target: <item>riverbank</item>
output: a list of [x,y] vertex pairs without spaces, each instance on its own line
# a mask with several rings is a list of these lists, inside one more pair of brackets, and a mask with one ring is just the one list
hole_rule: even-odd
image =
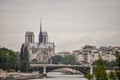
[[1,69],[0,70],[0,80],[21,80],[34,79],[41,78],[42,76],[43,75],[39,74],[39,72],[26,73],[22,73],[18,71],[19,72],[8,72]]
[[61,72],[48,72],[47,77],[48,75],[48,77],[40,79],[29,79],[32,80],[88,80],[83,76],[85,75],[77,74],[68,74]]
[[[1,69],[0,70],[0,80],[22,80],[35,79],[41,78],[44,76],[38,72],[25,73],[19,72],[21,71],[15,72],[8,72]],[[62,68],[63,69],[58,69],[54,71],[57,72],[62,72],[68,74],[82,74],[80,72],[72,69]]]

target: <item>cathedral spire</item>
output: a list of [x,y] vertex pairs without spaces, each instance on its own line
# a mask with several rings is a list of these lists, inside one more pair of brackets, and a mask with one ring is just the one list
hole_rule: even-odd
[[42,20],[40,20],[40,32],[42,32]]
[[43,41],[43,37],[42,30],[42,21],[40,21],[40,27],[39,38],[39,43],[40,45]]

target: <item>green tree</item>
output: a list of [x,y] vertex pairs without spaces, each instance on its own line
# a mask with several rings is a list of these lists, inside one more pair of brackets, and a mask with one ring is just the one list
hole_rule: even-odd
[[52,62],[53,64],[57,64],[61,63],[63,58],[61,57],[63,56],[57,55],[52,57],[51,56]]
[[92,75],[89,73],[88,72],[85,76],[88,80],[92,80],[93,79],[93,75]]
[[109,80],[117,80],[115,72],[112,72],[112,70],[109,74]]
[[16,61],[17,59],[15,53],[13,51],[6,48],[0,48],[0,68],[4,69],[5,70],[15,69],[16,65]]
[[23,71],[27,72],[29,68],[29,58],[28,49],[25,45],[24,43],[21,48],[20,61],[20,70]]
[[108,80],[107,77],[106,71],[106,67],[105,64],[100,55],[99,54],[99,59],[97,60],[96,65],[94,69],[94,73],[96,80]]
[[117,50],[115,56],[116,56],[116,60],[118,68],[117,67],[116,73],[118,80],[120,80],[120,54]]
[[[105,60],[102,60],[102,61],[105,66],[109,66],[110,64],[108,63],[111,63]],[[93,65],[97,65],[98,64],[98,60],[97,60],[93,63],[91,64]]]
[[21,48],[21,50],[20,59],[23,60],[29,61],[29,58],[28,49],[25,45],[24,43]]
[[76,64],[76,59],[75,55],[67,55],[69,56],[65,56],[62,61],[63,64],[72,64],[70,65]]
[[[114,60],[113,60],[109,62],[107,60],[103,60],[103,64],[104,63],[106,67],[113,67],[117,66],[117,62]],[[98,61],[97,59],[92,65],[96,65]]]
[[109,67],[113,67],[117,66],[117,62],[115,61],[111,61],[107,63],[106,66]]

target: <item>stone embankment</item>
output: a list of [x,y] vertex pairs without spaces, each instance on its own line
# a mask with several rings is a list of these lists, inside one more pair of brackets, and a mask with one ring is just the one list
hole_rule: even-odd
[[0,69],[0,80],[20,80],[33,79],[42,77],[41,73],[40,75],[39,72],[26,73],[16,72],[9,72],[9,73],[6,71]]
[[6,78],[7,72],[1,69],[0,70],[0,80],[2,80],[3,77],[3,79]]

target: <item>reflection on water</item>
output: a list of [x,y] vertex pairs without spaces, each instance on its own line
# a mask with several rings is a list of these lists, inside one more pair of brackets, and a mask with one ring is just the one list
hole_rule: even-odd
[[85,79],[83,75],[71,75],[70,73],[70,75],[59,72],[50,72],[46,75],[49,77],[45,78],[35,79],[30,79],[33,80],[88,80],[86,79]]

